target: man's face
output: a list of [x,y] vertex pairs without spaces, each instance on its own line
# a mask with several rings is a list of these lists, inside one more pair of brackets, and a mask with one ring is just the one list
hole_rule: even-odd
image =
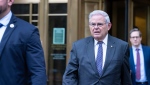
[[131,33],[130,36],[130,41],[133,46],[138,47],[141,43],[142,38],[139,33],[139,31],[135,31]]
[[7,4],[7,0],[0,0],[0,14],[7,10],[7,6],[9,6]]
[[111,23],[106,23],[106,19],[101,15],[94,15],[94,17],[93,15],[89,21],[89,25],[91,34],[94,38],[95,39],[99,41],[102,41],[108,33],[108,32],[111,27]]
[[0,0],[0,18],[1,18],[7,14],[10,10],[10,8],[12,4],[14,1],[15,0]]

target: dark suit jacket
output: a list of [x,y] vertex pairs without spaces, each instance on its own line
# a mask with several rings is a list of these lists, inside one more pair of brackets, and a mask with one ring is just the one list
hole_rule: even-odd
[[108,35],[108,42],[106,56],[105,64],[103,70],[102,76],[99,76],[96,66],[95,60],[94,49],[94,41],[93,37],[88,37],[75,42],[71,51],[70,59],[66,68],[66,70],[63,76],[63,85],[131,85],[131,80],[129,70],[130,72],[129,65],[129,48],[128,43],[125,42],[112,36]]
[[[39,37],[39,33],[37,28],[34,26],[12,15],[12,17],[9,23],[3,36],[2,40],[0,44],[0,85],[46,85],[46,74],[44,56],[43,51]],[[14,24],[14,28],[13,26]]]
[[[147,85],[150,85],[150,47],[142,45],[143,53],[144,57],[145,71],[147,78],[149,84]],[[132,46],[130,49],[130,64],[131,74],[133,85],[136,85],[135,76],[135,71],[136,73],[135,67],[133,55]]]

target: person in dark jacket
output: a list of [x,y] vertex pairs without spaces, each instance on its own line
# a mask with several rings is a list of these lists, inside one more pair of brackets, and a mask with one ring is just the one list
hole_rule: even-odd
[[131,45],[130,52],[130,65],[131,73],[132,81],[133,85],[150,85],[150,72],[149,74],[150,70],[150,47],[146,46],[141,44],[142,39],[142,35],[140,30],[137,28],[133,28],[130,32],[129,37],[130,35],[130,40],[132,47]]
[[14,1],[15,0],[0,0],[0,85],[46,85],[46,79],[47,81],[46,74],[46,70],[45,65],[44,54],[40,39],[38,29],[34,26],[23,20],[16,17],[16,15],[15,17],[11,11],[11,7]]
[[83,39],[81,39],[73,43],[72,49],[70,53],[70,59],[66,68],[65,72],[63,76],[63,85],[132,85],[131,80],[129,64],[129,45],[128,43],[124,41],[114,37],[108,34],[108,30],[109,31],[111,27],[111,23],[109,17],[107,13],[101,10],[95,10],[89,14],[89,25],[90,31],[92,36],[87,37]]

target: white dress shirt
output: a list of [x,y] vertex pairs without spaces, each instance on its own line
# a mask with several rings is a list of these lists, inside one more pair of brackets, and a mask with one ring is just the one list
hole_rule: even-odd
[[[102,47],[103,49],[103,59],[102,67],[103,69],[104,65],[106,57],[107,44],[108,38],[108,34],[107,34],[103,41]],[[96,61],[98,49],[99,45],[97,40],[94,39],[94,43],[95,55],[95,61]]]
[[0,29],[0,44],[2,39],[2,38],[5,31],[10,20],[12,15],[12,14],[11,10],[6,16],[0,19],[0,23],[4,25],[4,27],[3,25]]
[[[141,44],[138,48],[141,50],[139,50],[140,56],[140,65],[141,79],[140,80],[136,80],[136,82],[146,82],[147,80],[145,73],[145,67],[144,62],[144,58],[142,46]],[[137,57],[137,54],[136,47],[132,46],[133,52],[134,61],[135,65],[135,70],[136,68],[136,63],[137,59],[136,61]]]

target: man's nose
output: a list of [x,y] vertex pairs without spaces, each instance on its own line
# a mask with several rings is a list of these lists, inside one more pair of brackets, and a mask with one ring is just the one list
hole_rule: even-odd
[[97,24],[93,27],[95,28],[99,28]]

